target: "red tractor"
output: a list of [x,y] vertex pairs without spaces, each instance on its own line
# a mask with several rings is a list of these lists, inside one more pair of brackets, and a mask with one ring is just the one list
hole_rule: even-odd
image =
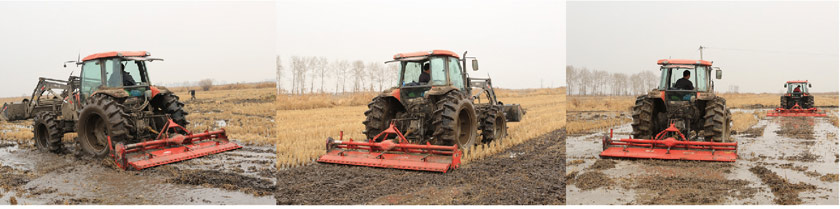
[[734,161],[737,157],[736,151],[737,145],[730,136],[731,115],[724,98],[715,95],[712,76],[721,79],[722,71],[716,67],[712,67],[712,62],[703,60],[673,59],[663,59],[656,62],[660,66],[661,78],[659,87],[650,91],[648,94],[637,97],[633,111],[632,134],[634,138],[613,140],[611,134],[603,140],[603,151],[599,156],[606,157],[641,158],[716,161]]
[[811,88],[811,84],[806,80],[796,80],[794,81],[787,81],[784,86],[787,89],[785,94],[780,97],[780,107],[767,113],[767,116],[803,117],[823,117],[827,115],[823,112],[819,111],[814,105],[814,96],[809,93],[809,88]]
[[147,62],[162,61],[162,59],[150,57],[150,53],[143,51],[123,51],[92,54],[78,61],[68,61],[81,67],[80,76],[72,76],[66,81],[41,77],[30,99],[18,103],[4,104],[0,114],[4,120],[20,120],[33,119],[33,128],[35,144],[39,150],[51,152],[60,152],[65,148],[61,140],[65,133],[75,132],[79,134],[75,142],[82,152],[97,157],[112,157],[120,168],[129,169],[140,169],[175,162],[239,148],[237,144],[228,141],[224,130],[193,134],[183,127],[188,124],[183,106],[176,95],[164,87],[152,85],[147,67]]

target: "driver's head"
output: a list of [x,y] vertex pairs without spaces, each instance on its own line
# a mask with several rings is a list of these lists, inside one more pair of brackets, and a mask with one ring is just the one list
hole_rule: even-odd
[[424,63],[421,69],[424,73],[429,73],[429,63]]
[[686,79],[690,78],[690,71],[686,70],[683,72],[683,78],[687,78]]

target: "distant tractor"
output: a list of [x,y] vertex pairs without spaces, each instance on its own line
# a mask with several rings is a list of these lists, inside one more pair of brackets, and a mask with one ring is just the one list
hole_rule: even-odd
[[785,94],[780,97],[780,107],[786,109],[790,109],[798,104],[802,109],[806,109],[814,107],[814,96],[809,93],[809,89],[812,85],[806,80],[804,81],[798,80],[794,81],[790,81],[786,82],[784,86],[787,90]]
[[[391,61],[399,64],[400,68],[397,86],[384,91],[374,98],[368,105],[369,109],[365,111],[364,132],[369,142],[328,141],[328,153],[320,158],[319,162],[446,172],[448,169],[457,167],[461,150],[467,150],[478,144],[499,140],[507,136],[507,122],[519,122],[525,113],[518,104],[504,104],[497,100],[490,78],[469,78],[466,69],[467,59],[472,59],[472,70],[478,70],[478,61],[471,57],[466,57],[466,52],[461,56],[451,51],[443,50],[427,51],[396,54]],[[367,151],[358,152],[359,148]],[[436,158],[439,163],[432,163]]]
[[[183,108],[184,104],[179,101],[179,97],[164,87],[151,85],[146,63],[162,59],[148,57],[150,53],[143,51],[124,51],[92,54],[77,61],[68,61],[81,67],[80,76],[71,76],[65,81],[41,77],[31,97],[19,103],[4,104],[1,114],[7,121],[33,119],[33,127],[35,146],[40,150],[52,152],[61,152],[65,148],[61,140],[65,133],[78,132],[76,143],[82,152],[97,157],[112,156],[120,167],[139,169],[174,162],[238,148],[241,146],[228,142],[224,130],[193,134],[184,128],[188,123],[186,117],[188,113]],[[218,142],[198,142],[204,140],[218,140]]]
[[[731,115],[724,98],[714,95],[714,83],[711,78],[714,74],[717,80],[722,78],[722,71],[716,67],[712,67],[712,62],[703,60],[673,59],[662,59],[657,62],[660,67],[661,76],[658,88],[651,90],[648,94],[637,97],[632,114],[632,131],[633,139],[612,140],[611,136],[604,139],[604,151],[600,156],[607,157],[619,157],[642,158],[723,161],[734,161],[737,156],[733,153],[720,152],[726,150],[735,150],[737,146],[730,137]],[[713,75],[712,68],[716,69]]]
[[814,96],[809,91],[811,84],[807,81],[796,80],[796,81],[787,81],[784,86],[787,90],[785,94],[780,97],[780,107],[768,112],[767,115],[772,117],[776,116],[789,117],[823,117],[827,116],[825,112],[817,109],[814,105]]

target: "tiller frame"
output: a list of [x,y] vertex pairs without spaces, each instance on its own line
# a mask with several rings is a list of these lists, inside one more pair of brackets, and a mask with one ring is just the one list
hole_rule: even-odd
[[[327,153],[319,158],[317,162],[374,167],[425,171],[440,172],[445,173],[451,169],[455,169],[459,167],[461,159],[462,153],[457,145],[447,146],[443,145],[419,144],[412,144],[405,137],[395,126],[393,121],[389,127],[371,139],[364,141],[355,141],[351,138],[347,141],[343,141],[343,130],[340,134],[339,140],[335,140],[331,137],[327,138],[326,145]],[[399,142],[396,143],[388,139],[389,136],[396,136]],[[376,139],[381,139],[381,142],[376,142]]]
[[[223,152],[241,148],[243,147],[228,140],[225,129],[214,131],[205,131],[201,133],[193,133],[169,119],[155,140],[145,140],[141,142],[132,144],[125,144],[118,142],[112,146],[112,142],[110,136],[108,136],[108,141],[114,161],[118,167],[126,170],[130,169],[139,170],[146,168],[177,162]],[[178,128],[187,135],[175,134],[170,136],[169,131]]]
[[632,158],[653,159],[678,160],[712,161],[725,162],[734,162],[737,158],[737,142],[712,142],[690,141],[671,123],[669,127],[659,133],[652,139],[626,139],[612,140],[613,133],[611,128],[609,137],[605,136],[602,141],[603,150],[600,154],[601,157]]
[[768,112],[766,116],[771,117],[825,117],[828,115],[823,111],[821,111],[814,107],[806,109],[801,108],[797,102],[793,107],[789,109],[781,108],[777,108],[774,110]]

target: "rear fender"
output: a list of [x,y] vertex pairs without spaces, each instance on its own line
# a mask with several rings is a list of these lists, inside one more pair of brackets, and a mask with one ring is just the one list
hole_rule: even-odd
[[101,89],[94,92],[90,95],[92,96],[96,95],[101,94],[107,95],[116,98],[125,98],[129,96],[128,92],[121,88],[112,88],[110,89]]

